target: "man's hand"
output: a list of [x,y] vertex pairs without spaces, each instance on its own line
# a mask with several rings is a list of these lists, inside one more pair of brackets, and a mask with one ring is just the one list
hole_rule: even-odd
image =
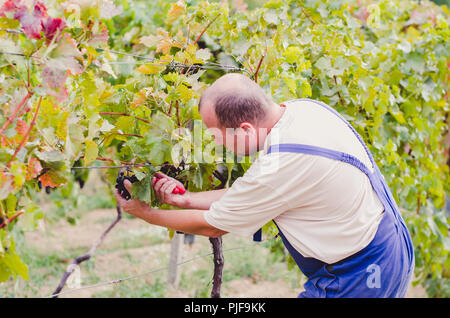
[[[145,210],[146,211],[151,211],[152,209],[150,206],[145,203],[141,201],[136,199],[132,200],[127,200],[122,197],[119,193],[117,189],[115,195],[115,196],[118,203],[124,212],[128,213],[137,217],[141,217]],[[124,180],[124,185],[127,190],[131,193],[131,182],[128,180]]]
[[152,186],[154,187],[155,193],[160,202],[171,205],[176,206],[180,208],[186,208],[188,203],[188,198],[189,195],[188,191],[183,194],[172,194],[173,191],[177,186],[184,189],[184,187],[182,183],[175,179],[167,176],[160,172],[156,172],[155,176],[152,180]]
[[[118,203],[122,210],[143,220],[151,224],[157,225],[192,234],[202,235],[210,237],[218,237],[227,233],[208,224],[203,215],[204,211],[195,209],[187,210],[164,210],[154,209],[145,203],[136,199],[132,200],[127,200],[121,197],[117,189],[115,195],[115,196]],[[171,178],[165,176],[165,175],[158,173],[157,178],[163,179],[159,181],[154,180],[153,185],[162,182],[158,188],[157,193],[164,193],[165,202],[172,202],[169,197],[181,197],[186,196],[187,192],[183,195],[170,193],[174,187],[167,185],[163,188],[163,185],[170,181]],[[125,188],[130,192],[131,190],[131,182],[125,179],[124,184]]]

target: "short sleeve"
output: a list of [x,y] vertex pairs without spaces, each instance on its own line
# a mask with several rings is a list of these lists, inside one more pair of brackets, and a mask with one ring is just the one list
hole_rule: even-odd
[[253,169],[235,181],[232,186],[223,196],[220,200],[213,203],[208,211],[205,211],[204,218],[210,225],[227,232],[245,236],[249,236],[253,234],[260,228],[268,222],[290,208],[288,204],[284,199],[282,194],[274,187],[264,181],[268,178],[259,178],[254,174],[255,166]]

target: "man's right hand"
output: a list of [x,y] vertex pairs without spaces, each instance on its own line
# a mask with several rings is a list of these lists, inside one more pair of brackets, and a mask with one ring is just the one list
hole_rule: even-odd
[[188,197],[189,193],[187,191],[183,194],[172,194],[173,190],[177,187],[184,189],[183,184],[177,180],[162,173],[156,172],[152,180],[152,185],[155,191],[155,193],[160,202],[171,205],[176,206],[180,208],[187,208],[188,201]]

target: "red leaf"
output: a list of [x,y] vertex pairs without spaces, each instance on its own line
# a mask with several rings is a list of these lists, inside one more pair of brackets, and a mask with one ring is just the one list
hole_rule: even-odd
[[365,25],[368,17],[369,17],[370,14],[366,7],[361,7],[355,12],[354,12],[353,16],[361,21],[363,25]]
[[26,180],[30,180],[38,176],[38,175],[42,170],[43,169],[41,164],[39,160],[35,158],[30,158],[28,162]]
[[43,187],[50,186],[48,187],[54,188],[60,186],[66,182],[66,180],[65,179],[60,177],[58,174],[51,171],[48,171],[48,172],[39,177],[39,179],[41,182]]
[[[60,35],[62,31],[66,26],[66,24],[64,20],[60,18],[56,18],[48,17],[42,21],[42,26],[44,33],[44,34],[47,39],[49,43],[57,33]],[[54,40],[58,40],[58,37],[57,39]]]
[[5,16],[5,12],[10,12],[14,13],[13,18],[19,20],[21,24],[23,30],[27,37],[34,39],[41,39],[41,34],[43,21],[47,16],[47,10],[44,4],[38,1],[34,1],[32,7],[31,13],[29,9],[21,0],[7,0],[3,5],[0,10],[0,16]]
[[35,2],[31,13],[26,6],[22,5],[15,13],[14,18],[19,20],[22,26],[22,29],[26,35],[30,38],[35,39],[40,39],[41,37],[40,31],[42,30],[42,20],[47,16],[47,12],[46,8],[43,4],[39,2]]
[[12,0],[7,0],[0,9],[0,16],[4,16],[4,13],[7,12],[16,11],[19,7],[16,5],[21,4],[21,1],[13,0]]

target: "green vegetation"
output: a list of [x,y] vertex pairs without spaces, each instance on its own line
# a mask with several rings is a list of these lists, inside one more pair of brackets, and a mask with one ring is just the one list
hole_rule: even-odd
[[[114,203],[111,192],[97,203],[77,194],[76,182],[87,180],[88,170],[78,175],[71,167],[97,164],[114,165],[132,162],[143,163],[148,160],[157,167],[136,169],[141,181],[133,184],[133,195],[146,202],[158,205],[148,185],[153,172],[165,161],[178,166],[180,159],[171,156],[176,145],[187,154],[193,147],[190,138],[192,123],[200,118],[197,109],[198,98],[205,87],[225,72],[214,63],[230,66],[249,75],[279,102],[288,99],[306,97],[320,100],[335,108],[351,122],[367,143],[401,208],[414,239],[417,281],[427,287],[430,297],[449,297],[449,221],[443,210],[450,183],[446,137],[448,133],[449,33],[449,8],[427,1],[393,0],[358,1],[288,0],[252,1],[246,10],[242,1],[209,2],[197,0],[183,1],[121,1],[109,2],[45,1],[23,11],[22,2],[9,0],[0,7],[0,51],[9,54],[0,54],[0,139],[0,282],[19,276],[27,280],[33,264],[26,261],[17,233],[35,228],[41,218],[52,219],[36,202],[38,185],[59,188],[49,197],[57,207],[56,218],[65,217],[69,222],[76,223],[73,207],[112,207]],[[218,167],[213,163],[193,163],[180,176],[191,191],[212,189],[220,183],[211,173]],[[224,166],[230,183],[245,171],[249,164],[229,163]],[[99,177],[114,185],[117,173],[116,169],[108,169]],[[212,140],[206,133],[199,149],[207,150]],[[241,267],[242,276],[250,271]],[[31,15],[37,23],[29,24]],[[209,158],[218,159],[213,152]]]

